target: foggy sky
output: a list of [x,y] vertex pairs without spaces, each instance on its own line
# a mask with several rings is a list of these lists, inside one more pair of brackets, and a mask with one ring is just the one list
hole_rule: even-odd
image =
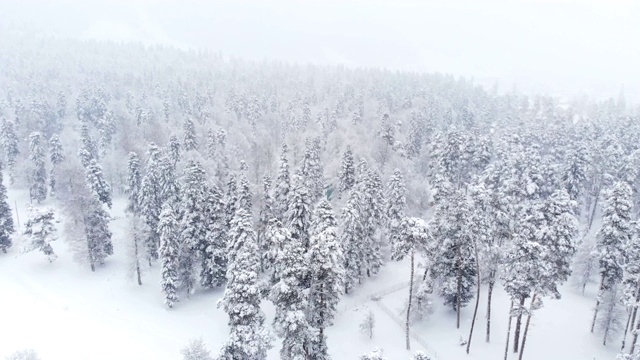
[[632,0],[468,0],[416,1],[211,1],[68,1],[3,0],[0,4],[0,18],[36,23],[43,28],[63,36],[165,43],[185,48],[207,48],[221,51],[226,55],[253,60],[278,59],[301,63],[333,64],[339,63],[355,67],[368,67],[448,73],[473,77],[478,83],[489,84],[498,81],[502,90],[510,90],[514,82],[519,90],[544,92],[554,95],[587,95],[599,97],[616,97],[623,87],[628,101],[640,103],[640,3]]

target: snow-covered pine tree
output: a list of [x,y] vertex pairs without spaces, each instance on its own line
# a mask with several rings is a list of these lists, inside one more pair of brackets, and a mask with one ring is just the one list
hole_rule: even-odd
[[202,261],[200,279],[201,285],[205,288],[210,288],[222,286],[226,280],[227,261],[226,256],[227,238],[224,209],[221,192],[215,185],[206,186],[206,197],[204,203],[204,218],[206,225],[205,241],[204,246],[200,249],[202,253],[201,257]]
[[183,146],[185,151],[191,151],[196,150],[197,146],[197,141],[195,127],[193,120],[191,118],[187,118],[184,123],[183,132]]
[[360,357],[359,360],[385,360],[387,359],[383,356],[383,352],[381,349],[377,349],[373,351]]
[[431,357],[426,354],[426,353],[422,351],[418,351],[414,353],[413,358],[412,360],[431,360]]
[[46,159],[45,158],[45,153],[42,136],[39,132],[32,132],[29,137],[30,141],[29,146],[30,151],[29,155],[29,159],[32,163],[33,168],[29,178],[30,182],[30,199],[40,203],[46,199],[47,193],[47,176],[45,166]]
[[640,302],[640,241],[638,223],[634,224],[634,233],[629,242],[625,246],[625,256],[626,260],[624,266],[624,274],[622,284],[623,302],[629,310],[627,328],[626,326],[622,344],[622,348],[624,351],[628,329],[636,327],[636,321],[638,309]]
[[227,189],[225,199],[225,222],[228,228],[235,215],[237,209],[238,201],[238,187],[236,175],[231,174],[227,183]]
[[206,243],[207,227],[205,215],[206,186],[204,169],[200,163],[190,159],[186,167],[186,177],[183,189],[183,194],[180,203],[180,221],[179,225],[180,239],[179,276],[180,282],[187,292],[188,296],[192,294],[195,288],[196,278],[196,272],[195,268],[201,251],[206,247]]
[[217,151],[217,140],[215,132],[212,128],[207,131],[206,138],[206,154],[212,159],[216,157]]
[[402,220],[405,215],[406,207],[406,190],[404,180],[402,174],[399,169],[396,169],[389,182],[386,197],[387,201],[386,206],[387,231],[392,249],[398,241],[399,233],[400,235],[399,227]]
[[267,175],[263,177],[263,198],[259,216],[259,220],[257,228],[258,244],[260,250],[261,266],[261,271],[265,271],[269,265],[266,261],[266,254],[269,250],[269,243],[265,238],[267,229],[271,220],[275,218],[274,205],[273,199],[271,195],[271,188],[272,184],[271,177]]
[[309,248],[309,235],[311,223],[311,209],[309,192],[304,182],[304,178],[296,174],[292,180],[292,187],[289,193],[289,199],[288,212],[286,216],[287,220],[287,227],[290,229],[293,239],[301,243],[306,252]]
[[279,168],[274,191],[274,207],[275,213],[279,220],[283,222],[286,220],[286,214],[288,210],[289,194],[291,186],[289,165],[287,157],[288,149],[287,145],[283,144],[279,162]]
[[19,148],[19,144],[18,137],[15,131],[14,123],[10,121],[3,119],[1,130],[0,139],[4,152],[5,159],[7,163],[7,167],[9,171],[10,176],[9,176],[11,185],[13,182],[13,167],[15,166],[17,157],[20,153]]
[[361,196],[357,190],[353,190],[346,205],[342,211],[342,231],[340,235],[340,243],[344,259],[344,290],[347,295],[362,278],[363,258],[363,251],[362,249],[363,243],[360,214],[361,200]]
[[422,219],[414,218],[404,217],[397,229],[400,233],[398,240],[394,245],[392,258],[398,260],[402,260],[407,254],[410,258],[410,275],[408,304],[406,313],[405,336],[407,350],[410,350],[410,333],[411,311],[412,300],[414,296],[413,292],[414,288],[414,269],[415,255],[416,251],[422,250],[427,248],[428,236],[427,224]]
[[607,342],[615,338],[624,328],[626,315],[624,303],[622,301],[621,287],[619,283],[614,283],[605,291],[598,296],[599,302],[598,307],[599,311],[595,326],[595,330],[599,332],[603,335],[603,345],[607,345]]
[[190,341],[189,345],[182,349],[181,352],[183,356],[183,360],[213,360],[208,349],[206,347],[202,339],[196,339]]
[[140,212],[140,195],[142,180],[140,161],[138,154],[135,152],[130,152],[128,156],[127,167],[127,183],[125,191],[128,197],[127,211],[137,216]]
[[444,298],[446,305],[451,305],[457,314],[457,327],[459,327],[460,308],[466,304],[473,298],[473,288],[476,284],[476,270],[474,250],[474,237],[468,224],[470,211],[470,206],[464,194],[457,191],[443,198],[437,207],[431,226],[434,239],[438,239],[440,243],[436,246],[438,253],[434,255],[434,261],[432,269],[432,275],[440,281],[440,293]]
[[337,222],[330,204],[327,200],[322,200],[317,206],[314,212],[312,225],[311,246],[307,256],[307,263],[310,268],[309,306],[308,310],[309,324],[318,331],[317,338],[311,340],[310,360],[329,360],[327,351],[326,338],[324,331],[327,327],[332,325],[336,313],[339,300],[343,290],[344,260],[337,236]]
[[111,189],[108,183],[104,179],[102,171],[102,167],[99,165],[95,159],[92,159],[86,169],[86,182],[87,184],[98,201],[107,205],[110,209],[112,205],[111,193]]
[[252,198],[253,196],[251,190],[251,186],[247,178],[243,172],[240,177],[240,184],[238,194],[238,199],[237,208],[241,208],[246,210],[250,214],[252,214],[253,203]]
[[305,151],[300,170],[303,181],[308,191],[309,195],[310,203],[315,203],[323,197],[325,184],[324,183],[324,170],[320,155],[322,150],[320,140],[319,138],[307,139]]
[[171,205],[167,203],[163,206],[158,225],[158,230],[160,237],[160,244],[159,255],[161,263],[161,287],[164,294],[164,302],[171,309],[178,300],[177,292],[179,283],[178,271],[179,265],[179,239],[178,226],[174,211]]
[[27,220],[23,234],[29,239],[23,251],[28,252],[35,250],[41,251],[42,253],[46,255],[49,262],[53,262],[57,257],[50,244],[53,241],[57,240],[57,231],[54,224],[55,218],[53,209],[49,208],[42,210],[30,206]]
[[230,338],[224,345],[218,358],[220,360],[265,360],[267,350],[271,348],[272,336],[264,326],[265,316],[260,308],[259,269],[258,251],[255,233],[252,228],[250,215],[243,209],[239,209],[232,221],[227,252],[228,257],[227,284],[223,297],[219,303],[229,316]]
[[166,202],[177,203],[181,196],[181,192],[180,185],[177,178],[176,169],[173,165],[171,158],[164,151],[160,157],[159,164],[160,200],[163,205]]
[[273,325],[277,335],[282,338],[282,347],[280,351],[281,359],[289,360],[309,358],[310,352],[311,330],[306,315],[308,308],[307,280],[309,276],[309,267],[306,261],[304,244],[292,237],[292,241],[283,242],[283,249],[279,252],[275,262],[276,276],[279,280],[271,289],[269,296],[276,309]]
[[7,190],[3,182],[3,176],[0,168],[0,250],[2,253],[6,253],[8,248],[12,247],[12,241],[11,236],[15,231],[11,208],[8,202],[7,197]]
[[178,163],[181,159],[181,145],[179,141],[177,136],[174,134],[172,135],[171,135],[169,139],[168,150],[169,158],[170,158],[174,168],[176,167]]
[[[599,299],[615,285],[619,284],[622,280],[623,276],[623,266],[625,258],[625,246],[630,242],[633,232],[631,221],[632,212],[631,193],[631,187],[625,182],[620,181],[616,183],[608,193],[603,208],[602,225],[597,234],[597,250],[599,254],[600,280],[598,299]],[[591,329],[593,333],[598,315],[600,300],[597,299]]]
[[51,167],[49,178],[49,185],[51,195],[55,194],[56,186],[56,176],[55,171],[58,166],[65,160],[65,156],[59,136],[55,134],[50,137],[49,143],[49,153],[50,157]]
[[382,182],[377,171],[370,170],[366,173],[361,174],[362,177],[357,186],[363,195],[361,208],[362,212],[360,216],[362,223],[363,238],[365,242],[363,245],[364,255],[364,265],[367,276],[377,274],[383,263],[382,252],[382,229],[386,222],[385,200],[383,196]]
[[355,186],[356,180],[356,172],[353,152],[351,147],[352,146],[348,145],[343,155],[342,160],[341,167],[339,175],[339,183],[338,190],[340,195],[346,194]]
[[375,323],[375,316],[373,312],[369,309],[368,309],[362,321],[359,326],[361,333],[370,339],[372,339],[374,335]]
[[571,199],[575,201],[579,201],[582,194],[584,193],[589,165],[591,161],[587,148],[581,143],[575,150],[571,152],[567,160],[567,162],[563,170],[561,180]]
[[113,255],[112,234],[109,228],[109,224],[110,216],[103,208],[101,203],[95,197],[87,199],[84,216],[84,224],[87,243],[87,252],[90,264],[91,270],[95,271],[96,265],[103,265],[108,256]]
[[161,195],[161,173],[160,169],[161,153],[159,149],[155,143],[150,143],[147,153],[147,161],[145,167],[145,172],[142,178],[139,195],[140,215],[146,225],[147,233],[144,240],[145,246],[148,252],[148,261],[150,265],[153,260],[158,259],[159,236],[157,230],[157,226],[159,221],[159,217],[163,203]]

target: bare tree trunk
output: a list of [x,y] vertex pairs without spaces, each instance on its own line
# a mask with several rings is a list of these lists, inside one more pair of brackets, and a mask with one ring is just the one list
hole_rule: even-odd
[[487,303],[487,311],[486,318],[487,322],[486,331],[486,343],[490,342],[490,338],[491,318],[491,311],[492,295],[493,289],[495,282],[494,277],[495,279],[495,272],[492,272],[489,282],[488,290]]
[[631,343],[629,354],[632,355],[633,355],[637,341],[638,337],[638,332],[640,332],[640,320],[639,318],[638,322],[635,327],[635,331],[633,332],[632,345]]
[[17,201],[14,201],[15,209],[16,213],[16,217],[18,228],[20,228],[20,223],[18,209],[17,205]]
[[142,284],[141,275],[141,271],[139,259],[138,242],[138,236],[134,234],[134,250],[135,262],[137,278],[138,285],[141,286]]
[[520,333],[522,321],[522,314],[521,310],[524,305],[525,301],[525,297],[521,295],[520,302],[520,306],[518,315],[514,332],[514,337],[513,352],[516,353],[518,352],[519,348]]
[[514,304],[512,299],[509,313],[508,328],[506,341],[504,357],[504,360],[507,360],[509,347],[510,334],[511,330],[512,318],[511,313]]
[[[621,350],[621,351],[625,349],[627,335],[629,328],[634,326],[637,313],[638,309],[636,304],[636,306],[632,306],[630,314],[630,316],[627,321],[627,325],[626,325],[622,343]],[[637,286],[635,299],[636,303],[637,304],[640,299],[640,286]]]
[[522,340],[522,344],[520,349],[519,360],[522,360],[523,354],[525,348],[526,340],[531,319],[533,310],[532,309],[537,295],[534,293],[532,297],[530,307],[528,313],[524,331]]
[[410,313],[412,301],[413,288],[414,266],[414,251],[412,248],[411,253],[411,262],[410,279],[409,296],[409,300],[407,309],[406,320],[406,346],[407,350],[410,350]]
[[[600,302],[598,298],[596,301],[595,311],[594,309],[594,314],[590,331],[592,334],[594,331],[594,330],[599,309]],[[600,284],[599,291],[602,291],[604,284],[605,275],[603,274],[601,278],[601,282]]]
[[460,327],[460,320],[461,300],[461,293],[462,281],[461,277],[460,270],[458,271],[457,286],[456,309],[456,328],[459,329]]
[[594,204],[593,205],[588,224],[587,232],[591,229],[598,203],[599,199],[600,189],[600,187],[598,186],[596,191]]
[[480,300],[480,272],[479,259],[477,245],[475,247],[476,270],[477,272],[477,287],[476,302],[472,319],[469,336],[467,343],[466,352],[468,355],[470,351],[471,342],[474,328]]

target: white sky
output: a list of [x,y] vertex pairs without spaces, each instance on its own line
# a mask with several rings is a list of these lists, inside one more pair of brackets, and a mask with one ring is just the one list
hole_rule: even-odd
[[514,81],[519,89],[541,91],[559,95],[584,94],[600,97],[617,95],[623,86],[629,101],[640,102],[640,0],[493,0],[383,1],[346,0],[342,1],[126,1],[122,0],[74,1],[1,0],[0,13],[18,19],[36,22],[59,33],[76,36],[159,42],[188,47],[205,47],[247,59],[280,59],[303,63],[341,63],[351,66],[383,67],[392,69],[434,71],[471,76],[483,84],[499,80],[502,89],[510,89]]

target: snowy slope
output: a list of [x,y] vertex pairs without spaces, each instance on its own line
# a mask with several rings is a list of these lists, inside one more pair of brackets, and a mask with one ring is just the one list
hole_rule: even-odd
[[[226,314],[215,306],[223,291],[198,292],[190,299],[182,299],[175,309],[168,310],[163,306],[157,267],[147,271],[143,278],[144,286],[138,286],[130,275],[126,235],[129,225],[124,210],[124,199],[116,199],[112,211],[115,255],[109,258],[105,266],[92,273],[88,267],[75,262],[62,238],[52,244],[59,258],[51,265],[41,253],[21,254],[18,237],[7,255],[0,255],[0,359],[19,349],[34,348],[44,360],[180,359],[179,351],[190,339],[201,337],[215,355],[227,336]],[[410,359],[410,353],[405,348],[403,328],[398,322],[404,316],[398,313],[408,295],[408,263],[388,263],[379,275],[368,281],[342,300],[334,326],[327,331],[330,352],[334,360],[353,359],[377,347],[382,348],[389,359]],[[614,359],[619,346],[618,340],[605,347],[601,346],[601,338],[588,332],[594,301],[594,291],[583,296],[568,286],[563,290],[563,300],[548,300],[534,317],[524,357],[528,359],[599,360]],[[412,350],[428,350],[440,360],[479,359],[502,359],[506,329],[508,299],[500,289],[494,294],[492,343],[484,343],[486,295],[483,291],[470,357],[466,355],[458,340],[461,336],[466,339],[474,304],[464,310],[461,329],[457,331],[453,312],[441,306],[441,300],[436,298],[436,310],[430,319],[413,327],[416,337],[412,339]],[[366,338],[359,331],[359,325],[369,308],[375,313],[376,323],[373,340]],[[22,221],[26,215],[28,196],[25,192],[13,190],[9,192],[9,204],[16,204]],[[268,358],[278,359],[279,344],[275,343]],[[268,302],[262,302],[270,321],[273,310]],[[372,296],[380,300],[371,301]]]

